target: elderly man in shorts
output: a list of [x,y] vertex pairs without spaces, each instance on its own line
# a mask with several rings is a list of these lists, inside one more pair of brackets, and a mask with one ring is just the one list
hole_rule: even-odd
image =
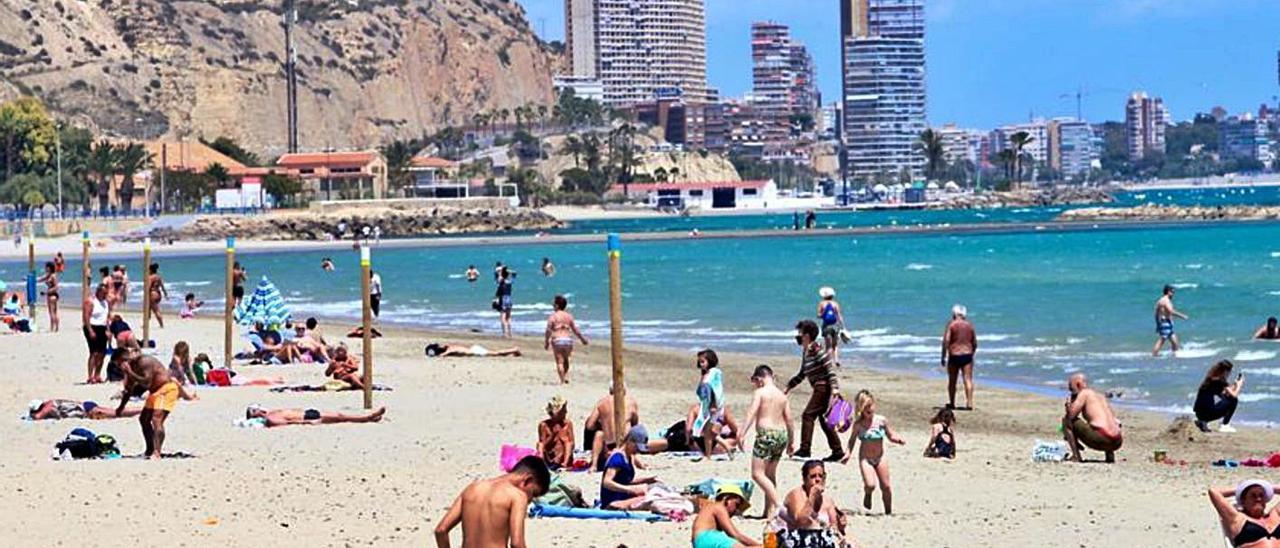
[[146,447],[144,457],[148,459],[161,459],[165,435],[164,422],[175,407],[178,399],[195,400],[196,396],[187,393],[180,384],[171,378],[168,368],[158,360],[150,356],[144,356],[135,341],[117,350],[122,353],[120,364],[125,375],[124,386],[124,393],[116,410],[116,415],[123,414],[130,395],[137,391],[149,393],[139,417]]

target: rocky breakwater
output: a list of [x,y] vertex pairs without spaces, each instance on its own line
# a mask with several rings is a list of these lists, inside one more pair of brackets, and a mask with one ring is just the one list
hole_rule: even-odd
[[[418,209],[370,208],[332,213],[300,212],[280,212],[256,216],[200,216],[184,226],[157,228],[148,234],[153,238],[164,240],[207,241],[220,240],[230,236],[248,240],[307,241],[325,240],[338,233],[338,224],[345,224],[348,233],[367,225],[381,228],[383,237],[419,237],[437,235],[541,230],[562,226],[561,222],[542,212],[524,208],[471,208],[442,206]],[[130,235],[126,240],[137,240],[144,235]]]
[[935,209],[977,209],[1011,207],[1040,207],[1066,205],[1088,205],[1112,203],[1114,199],[1111,189],[1094,187],[1057,187],[1041,189],[975,193],[943,197],[930,208]]
[[1065,211],[1056,218],[1060,221],[1172,221],[1275,220],[1280,219],[1280,207],[1276,206],[1164,206],[1147,204],[1141,206],[1121,208],[1101,207],[1084,208]]

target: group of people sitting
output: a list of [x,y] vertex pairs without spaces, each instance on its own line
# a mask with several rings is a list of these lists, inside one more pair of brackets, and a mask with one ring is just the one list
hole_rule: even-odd
[[328,363],[333,360],[333,354],[342,345],[334,346],[329,345],[318,328],[318,321],[314,318],[309,318],[302,324],[286,323],[283,330],[270,329],[261,322],[255,322],[247,337],[253,348],[251,355],[255,362],[275,364],[302,363]]

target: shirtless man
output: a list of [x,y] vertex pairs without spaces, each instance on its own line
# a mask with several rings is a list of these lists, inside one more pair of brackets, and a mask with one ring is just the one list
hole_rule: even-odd
[[353,389],[359,390],[363,390],[363,384],[359,365],[348,354],[347,348],[343,346],[339,346],[334,352],[332,358],[326,370],[325,375],[345,382]]
[[269,410],[255,404],[246,408],[246,419],[263,418],[267,427],[273,427],[291,425],[310,425],[323,424],[379,422],[387,410],[382,407],[371,413],[363,415],[350,415],[334,412],[324,412],[314,409],[273,409]]
[[1068,386],[1071,394],[1065,405],[1066,411],[1062,422],[1064,437],[1072,453],[1069,460],[1081,462],[1080,445],[1104,452],[1107,463],[1114,463],[1114,452],[1120,449],[1123,441],[1121,427],[1104,395],[1090,388],[1083,373],[1076,373],[1069,377]]
[[453,503],[444,517],[434,529],[437,548],[451,548],[449,533],[461,522],[463,531],[462,536],[463,548],[526,548],[524,529],[529,501],[546,494],[550,484],[550,473],[545,463],[539,457],[529,456],[520,460],[511,472],[493,479],[477,481],[466,487]]
[[124,393],[115,411],[116,415],[122,415],[129,400],[128,395],[134,393],[136,387],[149,393],[139,417],[146,447],[144,457],[150,459],[162,459],[162,448],[165,437],[164,422],[174,408],[179,397],[188,400],[197,399],[195,395],[187,393],[180,384],[172,379],[166,366],[153,357],[143,355],[135,341],[117,350],[123,354],[119,362],[124,375]]
[[[600,399],[584,424],[584,448],[590,447],[592,454],[589,470],[603,471],[605,460],[609,452],[616,448],[616,433],[614,429],[614,410],[613,387],[611,382],[608,394]],[[640,424],[637,401],[631,395],[626,394],[626,419],[624,427],[629,428]]]
[[1176,355],[1180,347],[1180,342],[1174,331],[1173,319],[1177,317],[1187,321],[1189,317],[1175,308],[1173,302],[1175,287],[1166,284],[1163,289],[1163,295],[1156,303],[1154,313],[1158,338],[1154,346],[1152,356],[1158,356],[1166,341],[1170,343],[1172,352]]
[[772,369],[766,365],[758,365],[754,371],[750,381],[756,388],[742,434],[743,439],[754,425],[757,435],[753,448],[752,469],[753,480],[761,487],[765,496],[763,519],[771,519],[781,500],[777,490],[776,470],[784,450],[788,456],[794,454],[794,427],[786,395],[776,386]]
[[945,330],[942,342],[942,366],[948,371],[948,394],[949,398],[948,409],[955,409],[956,386],[959,375],[963,373],[966,406],[962,409],[972,410],[974,390],[973,377],[974,355],[978,346],[975,329],[967,317],[967,308],[959,303],[952,307],[952,317]]

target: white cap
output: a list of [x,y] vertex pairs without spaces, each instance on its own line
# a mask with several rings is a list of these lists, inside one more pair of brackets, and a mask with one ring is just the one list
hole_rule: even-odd
[[1242,507],[1243,503],[1242,499],[1245,491],[1254,486],[1262,487],[1264,491],[1264,503],[1269,502],[1274,495],[1274,488],[1269,482],[1259,479],[1249,479],[1243,481],[1238,484],[1235,490],[1235,499],[1238,506]]
[[45,401],[38,399],[34,399],[29,402],[28,408],[30,413],[34,413],[40,409],[43,405]]
[[964,305],[960,304],[954,304],[951,310],[953,315],[962,317],[967,316],[967,309]]
[[823,286],[818,291],[820,297],[826,299],[835,297],[836,293],[834,289],[828,286]]

